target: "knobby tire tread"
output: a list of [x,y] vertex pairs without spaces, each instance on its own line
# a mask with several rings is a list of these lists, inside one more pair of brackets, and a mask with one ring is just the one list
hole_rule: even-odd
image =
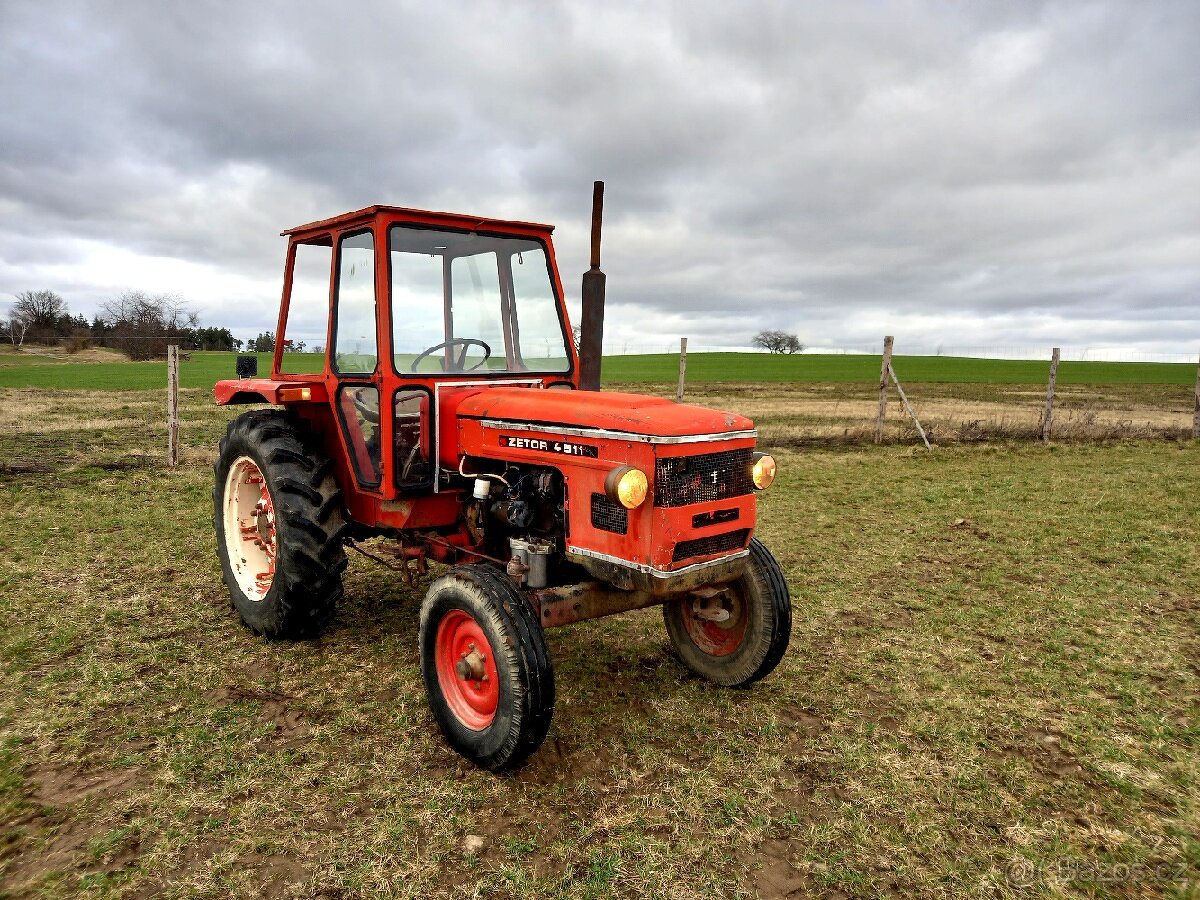
[[[218,549],[235,608],[251,631],[268,638],[303,638],[319,632],[333,615],[343,593],[341,574],[348,563],[342,544],[346,526],[341,517],[342,495],[332,476],[331,461],[312,446],[301,423],[284,410],[254,410],[234,419],[220,443],[213,494],[215,530],[218,536]],[[228,468],[243,454],[254,460],[265,476],[276,513],[276,570],[272,587],[258,604],[247,599],[230,575],[223,537],[223,489]]]

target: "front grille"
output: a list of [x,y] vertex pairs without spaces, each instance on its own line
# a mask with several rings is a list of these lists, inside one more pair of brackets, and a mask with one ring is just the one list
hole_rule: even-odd
[[694,557],[708,556],[713,554],[743,549],[749,537],[749,529],[740,529],[735,531],[723,534],[693,539],[680,542],[675,545],[672,560],[676,562]]
[[656,460],[654,492],[654,504],[658,507],[676,507],[746,495],[753,491],[751,478],[752,456],[750,449],[739,449],[689,457],[660,458]]
[[623,506],[612,501],[604,493],[592,493],[591,498],[591,525],[598,529],[622,535],[626,534],[628,530],[628,510]]

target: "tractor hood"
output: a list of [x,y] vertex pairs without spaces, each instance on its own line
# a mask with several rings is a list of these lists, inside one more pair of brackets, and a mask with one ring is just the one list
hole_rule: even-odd
[[753,431],[754,426],[751,420],[740,415],[675,402],[665,399],[630,393],[495,387],[475,393],[458,403],[456,412],[459,419],[493,420],[525,425],[531,424],[618,432],[655,438],[665,438]]

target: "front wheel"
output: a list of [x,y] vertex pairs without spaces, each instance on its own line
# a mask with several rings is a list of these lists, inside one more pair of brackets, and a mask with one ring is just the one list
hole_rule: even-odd
[[554,678],[541,626],[527,601],[504,573],[488,565],[466,565],[457,567],[432,584],[421,607],[418,637],[422,674],[430,707],[443,734],[457,752],[481,767],[497,772],[517,767],[542,744],[550,726],[555,698]]
[[663,606],[666,629],[677,652],[685,664],[698,674],[720,685],[731,687],[746,686],[770,674],[781,660],[788,646],[791,626],[791,604],[787,585],[780,566],[765,545],[755,538],[751,540],[746,571],[738,580],[720,586],[706,598],[691,594]]

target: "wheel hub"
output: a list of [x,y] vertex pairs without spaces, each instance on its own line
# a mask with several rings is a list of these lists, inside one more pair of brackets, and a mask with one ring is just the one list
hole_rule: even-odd
[[495,659],[486,635],[478,621],[462,609],[451,609],[438,623],[435,641],[435,662],[441,694],[453,715],[466,727],[480,732],[490,726],[494,720],[499,702],[499,689]]
[[260,602],[271,588],[275,575],[278,538],[272,497],[261,469],[249,456],[243,456],[234,461],[230,468],[225,482],[223,511],[227,557],[237,583],[247,598],[253,602]]
[[683,625],[693,643],[702,651],[713,656],[728,656],[738,649],[744,638],[747,621],[747,608],[740,588],[731,585],[720,587],[708,587],[692,592],[691,596],[684,600]]
[[471,643],[469,647],[469,652],[463,654],[455,666],[457,675],[463,680],[486,681],[488,677],[485,668],[486,657]]

